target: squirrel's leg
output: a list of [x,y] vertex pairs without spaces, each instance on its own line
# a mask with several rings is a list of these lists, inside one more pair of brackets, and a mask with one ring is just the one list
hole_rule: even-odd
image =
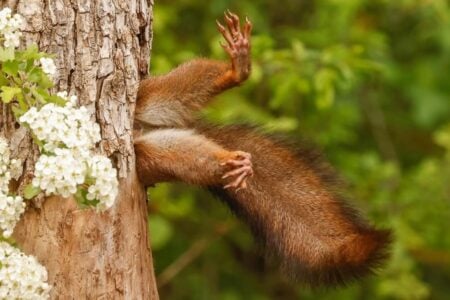
[[247,187],[246,179],[253,174],[250,154],[240,151],[228,151],[212,141],[190,129],[158,129],[141,136],[135,141],[136,167],[141,182],[147,186],[164,181],[178,181],[205,186],[222,186],[226,188],[239,189]]
[[247,19],[242,29],[238,17],[231,13],[225,13],[225,20],[227,28],[218,22],[218,28],[227,42],[221,45],[230,57],[231,63],[205,59],[196,59],[181,65],[166,75],[151,77],[141,82],[138,93],[135,119],[143,123],[155,127],[182,126],[186,127],[192,120],[192,113],[208,103],[213,96],[225,90],[240,84],[248,78],[251,66],[250,51],[250,36],[252,25]]

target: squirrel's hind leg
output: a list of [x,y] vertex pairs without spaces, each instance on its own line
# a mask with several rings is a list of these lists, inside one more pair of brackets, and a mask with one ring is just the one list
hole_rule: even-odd
[[191,129],[160,129],[151,131],[139,137],[135,141],[136,163],[139,178],[146,186],[165,181],[178,181],[205,186],[220,186],[231,189],[241,189],[247,186],[246,179],[253,174],[250,157],[248,153],[240,151],[229,151],[200,134]]

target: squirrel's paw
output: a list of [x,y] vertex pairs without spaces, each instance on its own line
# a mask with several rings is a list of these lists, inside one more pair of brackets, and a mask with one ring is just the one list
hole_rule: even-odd
[[234,74],[237,82],[241,82],[249,76],[251,63],[250,58],[250,36],[252,28],[252,24],[247,17],[243,29],[241,29],[239,17],[235,14],[228,11],[224,15],[227,28],[218,21],[216,21],[219,30],[225,39],[227,43],[221,45],[230,57],[231,59]]
[[225,189],[231,188],[238,192],[241,189],[245,189],[247,186],[247,181],[246,183],[247,178],[253,175],[253,171],[251,159],[251,154],[241,151],[236,151],[232,153],[234,154],[234,158],[226,161],[220,165],[224,166],[228,166],[233,169],[229,171],[222,176],[222,180],[231,177],[236,178],[231,182],[224,186]]

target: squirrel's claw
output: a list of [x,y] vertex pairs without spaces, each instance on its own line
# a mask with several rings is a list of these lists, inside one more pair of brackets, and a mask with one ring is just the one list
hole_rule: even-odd
[[239,151],[235,151],[236,158],[227,161],[220,165],[225,165],[233,167],[233,169],[229,171],[222,176],[222,180],[231,177],[237,177],[233,181],[224,186],[225,189],[232,188],[238,191],[247,187],[247,181],[246,183],[247,178],[253,176],[253,169],[251,159],[251,154],[245,152]]
[[253,172],[251,168],[252,167],[242,167],[239,169],[235,171],[240,171],[235,174],[240,174],[234,181],[223,187],[226,189],[231,188],[235,188],[236,190],[237,191],[241,189],[245,189],[247,187],[246,178],[252,175],[249,175]]
[[246,19],[243,32],[244,38],[247,38],[245,39],[249,40],[251,33],[253,25],[252,24],[248,18],[249,17],[244,18]]
[[224,17],[227,24],[229,30],[233,36],[234,39],[237,36],[242,36],[241,32],[240,31],[240,24],[239,17],[235,14],[228,10],[224,13]]
[[[227,52],[229,52],[231,51],[231,47],[233,44],[233,38],[230,33],[225,27],[225,26],[221,24],[217,19],[216,21],[218,28],[219,31],[225,39],[228,45],[226,45],[227,47],[226,49],[223,44],[222,47],[224,47]],[[228,48],[230,49],[227,49]]]
[[235,176],[240,174],[242,173],[246,173],[249,175],[253,173],[253,171],[251,166],[243,166],[239,168],[228,172],[222,176],[222,179],[225,179],[231,176]]
[[242,52],[243,53],[247,53],[250,46],[250,36],[252,28],[252,24],[246,16],[245,20],[244,25],[241,29],[240,18],[235,14],[228,11],[224,13],[224,19],[226,27],[221,23],[217,19],[216,21],[219,31],[225,39],[227,43],[227,48],[224,47],[227,52],[232,58],[235,57]]
[[224,25],[218,21],[216,21],[219,31],[225,39],[226,43],[221,43],[221,45],[231,59],[232,69],[231,77],[238,83],[242,82],[247,79],[250,73],[251,64],[250,57],[250,51],[251,47],[250,42],[250,37],[252,25],[248,18],[246,18],[242,27],[239,17],[235,14],[227,10],[224,14]]

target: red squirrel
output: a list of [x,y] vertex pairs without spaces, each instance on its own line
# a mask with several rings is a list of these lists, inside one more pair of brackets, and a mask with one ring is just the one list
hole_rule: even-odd
[[181,65],[165,75],[152,77],[141,81],[138,93],[135,120],[140,129],[135,138],[136,165],[139,178],[146,186],[168,181],[180,181],[205,187],[223,199],[233,212],[247,223],[269,257],[275,257],[285,271],[295,279],[313,286],[334,286],[345,283],[370,273],[387,257],[387,249],[391,239],[389,230],[377,230],[366,222],[346,201],[339,193],[330,167],[314,153],[304,150],[293,149],[280,141],[250,128],[241,126],[219,127],[198,125],[193,115],[216,95],[245,81],[249,76],[251,67],[250,50],[250,34],[253,26],[247,18],[242,26],[237,15],[228,12],[224,14],[226,26],[217,21],[218,28],[226,42],[222,46],[231,59],[230,63],[206,59],[196,59]]

